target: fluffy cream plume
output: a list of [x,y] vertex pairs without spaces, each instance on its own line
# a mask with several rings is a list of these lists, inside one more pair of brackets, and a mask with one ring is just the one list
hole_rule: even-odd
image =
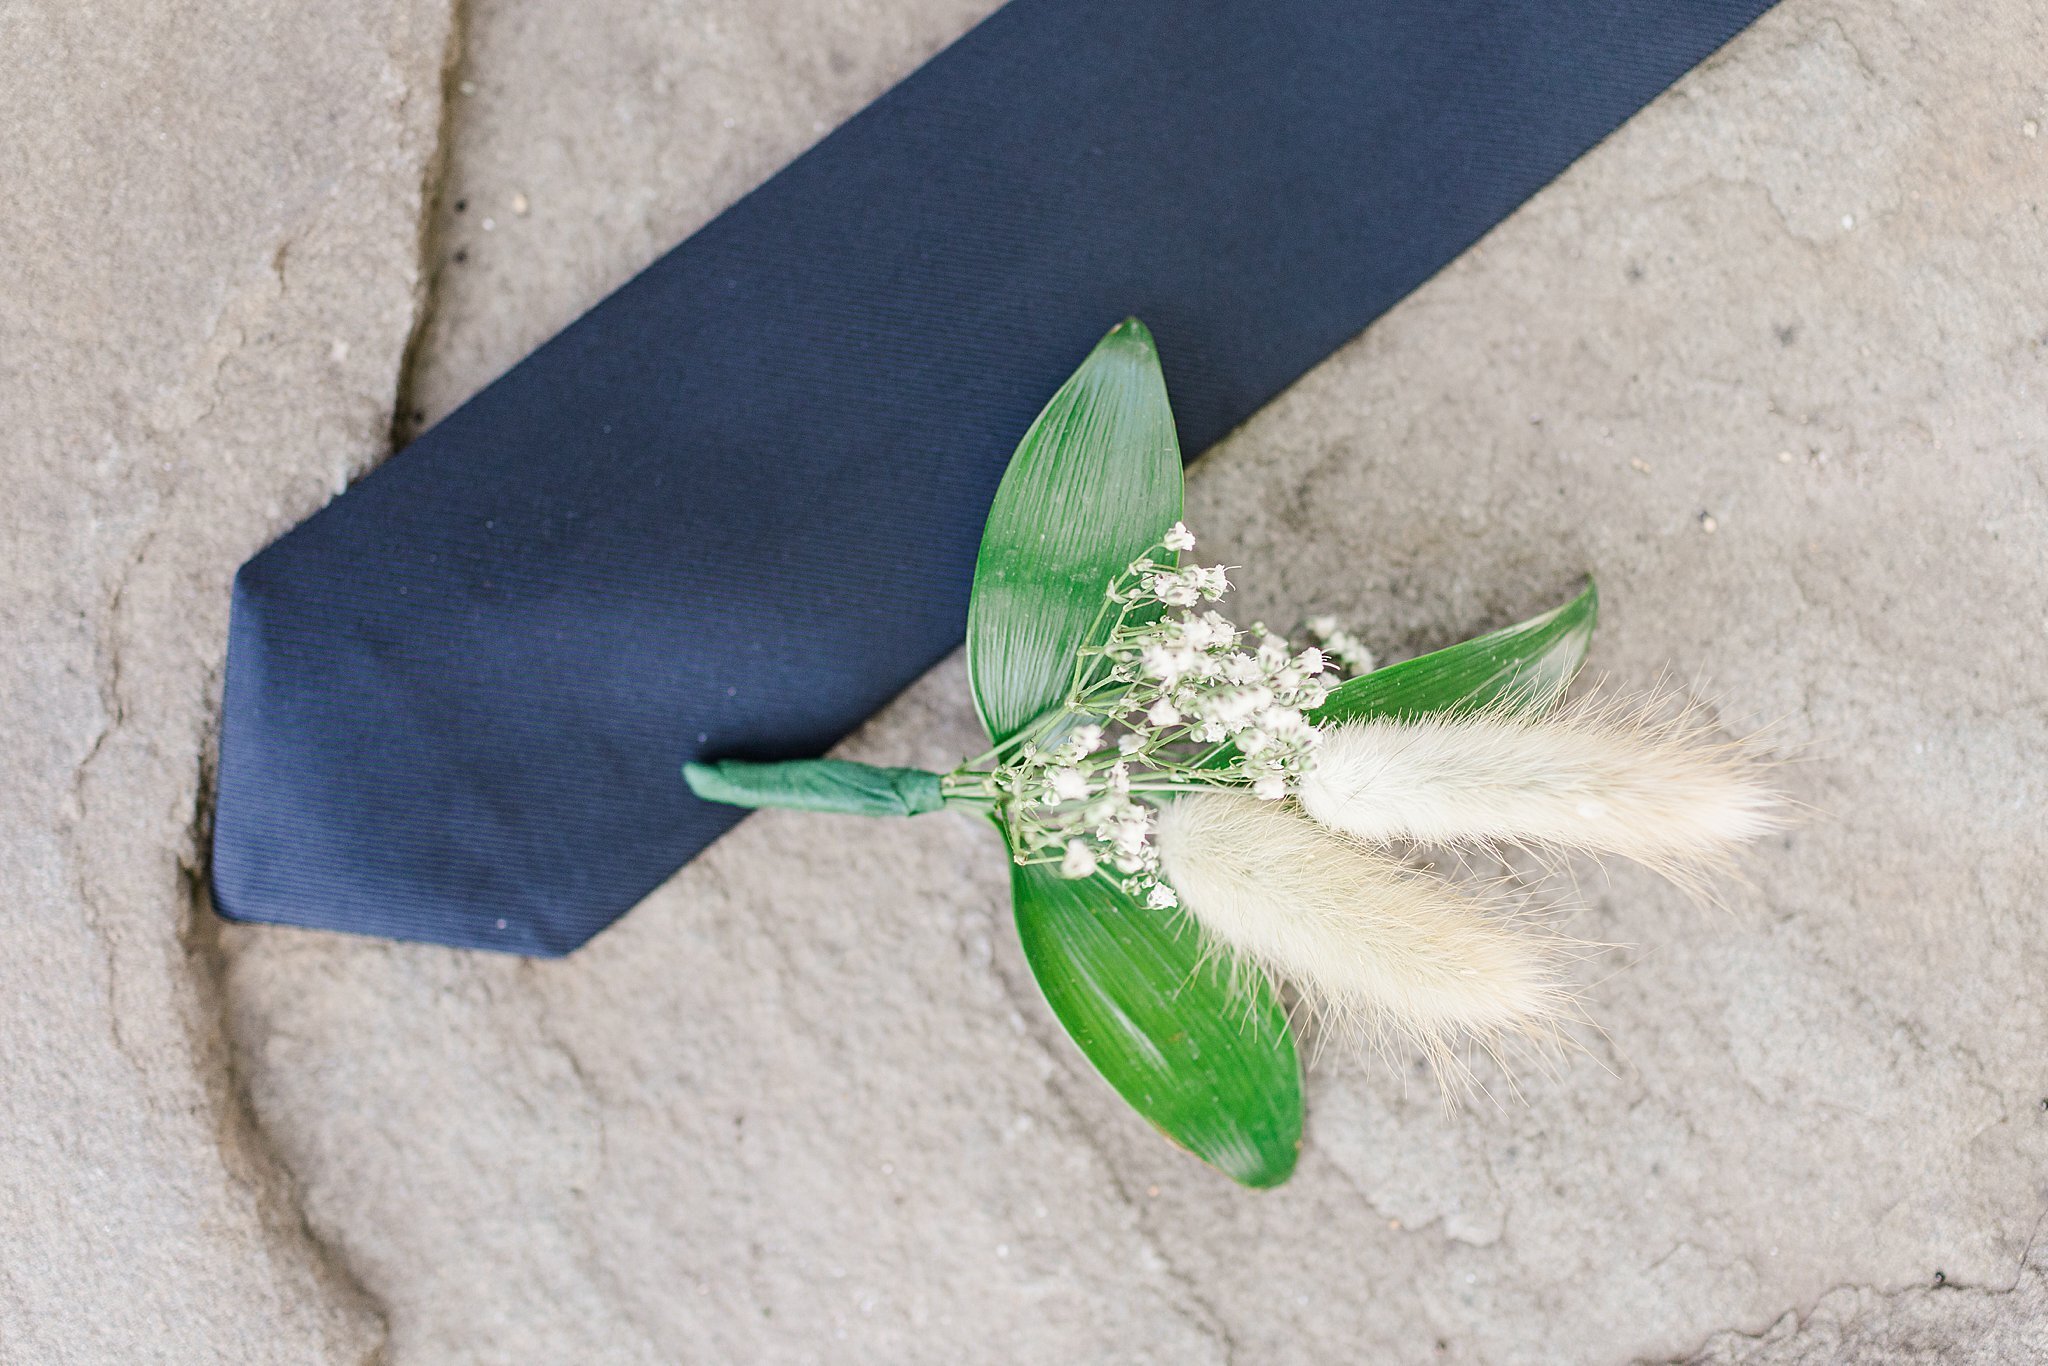
[[1462,1053],[1468,1041],[1495,1055],[1554,1040],[1560,1024],[1579,1013],[1558,972],[1569,942],[1553,935],[1521,930],[1448,882],[1332,832],[1285,806],[1240,795],[1200,795],[1175,800],[1158,817],[1157,840],[1164,871],[1204,934],[1238,962],[1250,961],[1294,982],[1311,1008],[1383,1046],[1403,1038],[1424,1049],[1448,1085],[1466,1077]]
[[1765,769],[1748,746],[1717,739],[1699,709],[1594,699],[1540,717],[1502,713],[1351,723],[1324,730],[1316,764],[1298,791],[1302,809],[1324,825],[1363,840],[1487,846],[1522,844],[1556,851],[1625,857],[1696,888],[1705,873],[1725,865],[1733,849],[1784,825],[1786,802],[1765,780]]

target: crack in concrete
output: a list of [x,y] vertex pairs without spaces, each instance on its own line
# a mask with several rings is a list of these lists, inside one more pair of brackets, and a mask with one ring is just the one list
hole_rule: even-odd
[[[1656,1366],[1692,1366],[1707,1361],[1715,1339],[1730,1338],[1762,1345],[1769,1341],[1790,1314],[1793,1320],[1792,1336],[1807,1330],[1824,1302],[1837,1295],[1869,1293],[1890,1306],[1912,1297],[1938,1294],[1997,1299],[2015,1294],[2026,1284],[2030,1265],[2044,1224],[2048,1222],[2048,1207],[2038,1214],[2031,1232],[2017,1260],[2012,1281],[2005,1286],[1988,1286],[1952,1280],[1937,1270],[1934,1280],[1893,1287],[1845,1282],[1833,1285],[1802,1307],[1788,1310],[1754,1331],[1735,1329],[1715,1329],[1704,1336],[1695,1350],[1659,1360]],[[1842,1321],[1840,1327],[1846,1331],[1871,1319],[1872,1311]],[[2041,1268],[2035,1276],[2048,1278],[2048,1268]]]
[[[212,905],[206,867],[216,792],[219,703],[225,664],[216,665],[206,683],[214,722],[200,738],[199,765],[185,857],[180,860],[181,949],[198,1002],[186,1019],[187,1039],[214,1113],[216,1142],[225,1171],[248,1193],[273,1254],[288,1262],[304,1258],[328,1303],[376,1324],[376,1339],[361,1366],[379,1366],[391,1359],[392,1313],[344,1248],[316,1226],[307,1207],[305,1187],[253,1101],[247,1062],[231,1028],[230,955],[223,941],[223,924]],[[437,138],[423,170],[419,197],[413,319],[399,364],[390,432],[394,450],[409,406],[420,343],[433,307],[435,214],[450,157],[451,98],[463,50],[462,0],[450,0],[438,91],[440,110]],[[80,775],[120,721],[118,623],[110,623],[112,682],[114,705],[108,709],[109,721],[81,764]],[[117,612],[127,581],[149,546],[146,536],[118,583],[109,613]],[[277,249],[270,265],[282,289],[287,242]]]
[[[225,1171],[250,1197],[273,1255],[305,1257],[326,1301],[376,1323],[376,1341],[363,1358],[362,1366],[381,1366],[389,1360],[392,1316],[343,1248],[323,1235],[307,1211],[304,1188],[261,1118],[250,1090],[246,1067],[229,1025],[228,956],[222,944],[222,923],[212,907],[203,870],[196,858],[180,863],[184,915],[179,940],[199,1002],[186,1021],[188,1039],[214,1115],[215,1139]],[[214,776],[209,742],[201,765],[201,800],[195,813],[193,851],[206,849]]]
[[441,238],[439,206],[445,191],[452,158],[459,78],[465,50],[466,0],[449,0],[448,27],[440,70],[439,113],[434,147],[423,169],[416,238],[417,266],[414,289],[414,316],[398,369],[389,434],[390,450],[399,450],[416,434],[423,415],[416,405],[421,361],[435,308],[441,272],[439,262]]
[[143,1077],[148,1077],[148,1068],[125,1035],[118,1005],[120,972],[119,946],[99,889],[89,872],[93,864],[81,835],[87,824],[87,789],[107,743],[125,725],[128,708],[124,697],[122,607],[130,580],[145,559],[159,531],[154,526],[141,534],[116,575],[95,637],[97,689],[102,722],[73,768],[68,801],[72,818],[63,825],[69,842],[68,856],[83,920],[99,942],[105,966],[109,1039],[118,1054]]

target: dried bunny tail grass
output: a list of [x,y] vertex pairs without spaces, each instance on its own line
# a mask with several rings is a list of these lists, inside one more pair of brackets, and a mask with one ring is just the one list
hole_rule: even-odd
[[1536,716],[1500,712],[1351,723],[1324,730],[1314,770],[1301,783],[1300,804],[1318,822],[1362,840],[1489,846],[1524,844],[1540,850],[1618,856],[1638,862],[1698,892],[1711,874],[1726,869],[1736,848],[1786,825],[1792,804],[1766,780],[1770,766],[1749,743],[1717,738],[1709,715],[1699,706],[1673,707],[1667,699],[1594,697]]
[[1511,1058],[1551,1054],[1563,1040],[1562,1027],[1583,1017],[1561,974],[1572,942],[1550,933],[1512,928],[1513,916],[1485,915],[1479,902],[1442,879],[1332,833],[1280,804],[1238,795],[1201,795],[1174,801],[1158,817],[1157,838],[1165,874],[1205,936],[1237,963],[1247,961],[1295,983],[1308,1007],[1341,1030],[1354,1031],[1383,1053],[1405,1041],[1428,1055],[1448,1092],[1470,1084],[1467,1049],[1475,1045],[1506,1068]]

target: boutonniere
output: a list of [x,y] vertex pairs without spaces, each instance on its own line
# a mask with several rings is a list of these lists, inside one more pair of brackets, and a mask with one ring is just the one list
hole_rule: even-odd
[[1530,621],[1382,669],[1335,622],[1316,621],[1300,647],[1257,624],[1243,630],[1214,606],[1230,591],[1226,568],[1192,562],[1175,425],[1152,337],[1135,318],[1111,331],[1046,406],[1018,446],[988,515],[969,602],[966,651],[970,688],[991,747],[945,774],[832,760],[690,764],[685,777],[699,797],[738,805],[898,817],[955,808],[988,820],[1009,854],[1016,926],[1050,1009],[1111,1086],[1169,1137],[1244,1184],[1265,1187],[1285,1181],[1297,1161],[1303,1116],[1301,1071],[1282,984],[1326,1027],[1374,1045],[1419,1048],[1450,1087],[1467,1080],[1475,1051],[1503,1060],[1557,1043],[1581,1011],[1567,972],[1575,944],[1510,903],[1499,885],[1443,876],[1408,857],[1415,845],[1628,858],[1697,888],[1741,845],[1780,825],[1784,806],[1747,746],[1718,740],[1697,711],[1565,697],[1585,657],[1598,609],[1594,588]]

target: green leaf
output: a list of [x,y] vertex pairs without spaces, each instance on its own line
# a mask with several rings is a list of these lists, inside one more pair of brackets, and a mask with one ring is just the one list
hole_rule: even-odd
[[968,610],[967,665],[977,711],[992,739],[1000,743],[1066,697],[1076,656],[1098,618],[1108,583],[1182,516],[1183,474],[1176,433],[1153,338],[1134,317],[1107,334],[1043,410],[1022,439],[1002,480],[985,526]]
[[[977,709],[992,739],[1002,743],[1066,699],[1079,650],[1107,634],[1104,589],[1181,516],[1183,480],[1177,438],[1154,343],[1143,325],[1131,318],[1109,333],[1047,405],[1020,443],[988,515],[969,608],[966,658]],[[1301,1073],[1292,1036],[1271,985],[1254,973],[1233,993],[1218,965],[1202,962],[1198,934],[1185,917],[1140,907],[1104,877],[1068,881],[1043,864],[1013,868],[1016,921],[1026,956],[1053,1012],[1093,1064],[1126,1100],[1173,1139],[1247,1186],[1276,1186],[1291,1174],[1298,1156],[1302,1124]]]
[[1467,711],[1495,705],[1516,709],[1545,709],[1557,699],[1583,664],[1597,617],[1597,588],[1591,583],[1573,600],[1536,618],[1347,681],[1334,690],[1309,719],[1318,726],[1383,717],[1409,717],[1444,711]]
[[940,775],[916,768],[885,768],[831,758],[768,763],[728,760],[710,764],[690,763],[684,766],[684,778],[695,795],[705,800],[752,808],[770,807],[871,816],[909,816],[940,809],[944,803]]
[[1264,976],[1252,971],[1234,992],[1219,964],[1201,961],[1198,934],[1185,916],[1142,907],[1106,878],[1066,879],[1046,864],[1013,867],[1014,908],[1020,939],[1047,1003],[1086,1056],[1126,1101],[1176,1142],[1246,1186],[1277,1187],[1293,1173],[1304,1124],[1301,1069],[1284,1012]]

